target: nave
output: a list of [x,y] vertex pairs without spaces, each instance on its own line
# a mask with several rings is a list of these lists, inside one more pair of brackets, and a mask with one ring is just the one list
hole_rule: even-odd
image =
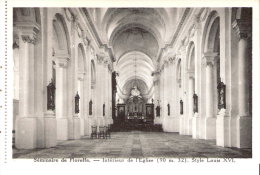
[[44,149],[22,150],[14,149],[13,158],[24,158],[28,159],[39,158],[102,158],[106,157],[113,158],[125,158],[154,157],[179,158],[183,157],[192,158],[196,157],[207,158],[251,158],[251,149],[246,149],[226,148],[215,146],[215,141],[195,140],[188,136],[181,136],[176,133],[150,132],[134,131],[129,132],[120,132],[112,133],[111,139],[91,139],[87,137],[77,140],[62,141],[58,143],[58,145],[52,148]]

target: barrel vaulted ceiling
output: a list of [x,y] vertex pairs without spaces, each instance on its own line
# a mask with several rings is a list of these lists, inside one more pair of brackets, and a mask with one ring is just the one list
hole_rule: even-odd
[[161,51],[165,46],[171,42],[175,30],[176,30],[180,9],[172,8],[91,8],[87,10],[102,42],[108,45],[111,49],[115,60],[114,65],[115,69],[119,73],[118,82],[119,87],[124,94],[128,94],[131,88],[137,81],[138,87],[142,94],[147,94],[153,88],[153,78],[151,74],[155,69],[157,65],[157,61]]

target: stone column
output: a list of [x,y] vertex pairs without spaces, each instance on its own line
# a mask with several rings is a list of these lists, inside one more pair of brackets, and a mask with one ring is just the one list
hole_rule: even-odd
[[201,54],[201,44],[198,44],[201,42],[202,34],[202,22],[199,16],[195,15],[194,18],[194,25],[195,23],[194,29],[194,33],[195,49],[195,75],[194,73],[195,81],[195,92],[198,96],[198,113],[195,113],[192,122],[193,127],[192,136],[193,138],[198,139],[201,137],[201,131],[204,128],[200,127],[201,119],[201,108],[204,108],[204,106],[202,106],[202,102],[201,83],[201,69],[202,63]]
[[37,147],[37,137],[36,139],[37,134],[36,123],[37,122],[34,109],[34,97],[35,93],[34,88],[34,82],[36,77],[34,75],[35,72],[34,67],[34,59],[35,61],[34,49],[36,42],[37,33],[39,32],[39,26],[35,24],[28,24],[21,23],[17,24],[14,24],[15,27],[20,33],[21,40],[20,45],[20,58],[22,58],[19,63],[20,72],[19,91],[19,114],[16,121],[15,146],[19,149],[32,149]]
[[206,108],[205,127],[205,134],[204,139],[216,139],[216,118],[214,115],[214,92],[214,88],[216,91],[216,87],[212,86],[214,85],[214,67],[215,61],[218,56],[218,53],[210,52],[206,52],[208,53],[204,53],[204,57],[206,72],[206,86],[205,90],[206,100]]
[[158,105],[158,101],[160,101],[160,72],[158,71],[154,71],[152,74],[153,78],[154,92],[154,104],[155,104],[154,108],[155,112],[154,110],[155,117],[154,122],[156,124],[161,124],[160,120],[160,116],[157,116],[156,113],[156,108],[159,104]]
[[163,77],[162,75],[163,82],[162,86],[163,90],[162,103],[162,117],[161,115],[162,123],[163,131],[166,131],[167,129],[167,120],[168,116],[167,109],[167,91],[166,93],[167,87],[166,89],[167,83],[167,69],[168,63],[165,59],[164,63],[163,68],[164,66],[163,71]]
[[252,59],[248,57],[248,38],[251,33],[250,30],[252,26],[249,22],[250,21],[238,20],[238,19],[233,22],[232,26],[236,32],[239,39],[238,46],[238,69],[237,74],[238,72],[238,107],[237,128],[237,144],[236,146],[240,148],[251,148],[252,146],[252,119],[249,112],[249,89],[248,82],[249,84],[248,78],[249,78],[247,73],[248,71],[248,63],[247,59]]
[[57,121],[57,139],[60,140],[68,140],[68,127],[67,104],[67,100],[66,96],[67,92],[67,85],[66,78],[67,66],[69,59],[67,54],[59,53],[58,52],[55,56],[56,72],[56,90],[55,109]]
[[188,135],[192,135],[192,119],[194,115],[193,110],[193,96],[195,89],[194,85],[195,81],[194,73],[193,71],[189,71],[187,72],[188,76]]
[[103,107],[102,109],[103,103],[103,84],[104,78],[101,77],[104,77],[103,66],[104,57],[97,55],[96,73],[96,83],[95,88],[96,92],[95,102],[94,104],[96,109],[95,116],[96,120],[96,124],[98,128],[98,132],[99,130],[99,126],[102,126],[103,124],[103,117],[102,113]]
[[85,95],[84,90],[84,79],[85,73],[78,73],[78,87],[79,85],[78,92],[80,97],[79,102],[79,111],[80,127],[80,135],[82,136],[86,135],[84,134],[85,132],[85,120],[86,114],[84,113],[85,109],[84,111],[85,106],[84,99]]
[[160,84],[160,108],[161,106],[160,115],[160,120],[161,124],[162,124],[164,113],[164,99],[163,101],[164,93],[164,70],[165,72],[164,68],[164,64],[161,68]]
[[175,56],[173,56],[168,59],[169,63],[169,80],[168,78],[169,84],[169,89],[168,94],[172,94],[169,97],[169,101],[171,109],[170,114],[169,128],[169,132],[178,132],[179,130],[179,108],[178,110],[179,101],[177,104],[176,102],[178,98],[178,96],[177,92],[178,92],[176,88],[176,75],[175,60]]
[[90,52],[90,40],[84,40],[89,42],[86,43],[85,41],[86,49],[86,57],[89,58],[89,61],[85,63],[87,63],[87,67],[84,80],[84,91],[85,89],[84,98],[84,105],[85,122],[84,127],[85,125],[84,135],[89,136],[91,132],[91,121],[89,113],[89,102],[91,98],[92,100],[91,95],[92,91],[93,91],[91,87],[91,60],[92,56]]
[[[103,126],[107,126],[108,122],[108,111],[107,113],[108,105],[108,69],[107,71],[108,65],[108,58],[105,58],[104,62],[103,63],[103,74],[102,74],[104,79],[103,82],[102,90],[103,94],[102,105],[102,112],[103,122]],[[103,104],[105,104],[105,115],[103,115]]]
[[111,64],[108,64],[108,124],[112,124],[113,123],[112,116],[112,86],[111,82],[112,78],[110,77],[112,77],[111,72],[112,74],[112,69]]

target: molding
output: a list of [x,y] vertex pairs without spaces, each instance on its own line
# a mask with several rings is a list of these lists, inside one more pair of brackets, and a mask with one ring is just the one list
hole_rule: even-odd
[[108,67],[109,63],[108,59],[106,58],[108,57],[104,58],[103,64],[105,68]]
[[13,49],[14,49],[18,48],[19,50],[19,36],[16,34],[14,34],[13,39]]
[[251,34],[251,30],[252,26],[250,22],[245,20],[237,19],[232,23],[232,28],[234,29],[236,33],[238,38],[241,39],[248,39],[246,38],[250,37]]
[[168,60],[169,64],[175,64],[175,60],[177,60],[175,58],[177,57],[173,56],[171,57],[169,57]]
[[100,64],[102,64],[104,62],[105,58],[105,56],[98,54],[96,54],[97,63]]
[[[176,41],[180,31],[182,28],[184,24],[185,20],[186,20],[188,15],[191,10],[191,8],[186,8],[180,21],[178,26],[177,27],[177,28],[171,41],[169,45],[168,43],[165,47],[165,48],[170,46],[174,45]],[[163,49],[163,47],[160,51],[157,61],[159,62],[160,61],[162,56]]]
[[66,68],[68,63],[70,60],[69,55],[66,53],[61,51],[57,51],[56,53],[55,51],[54,60],[54,61],[56,65],[56,67],[59,67]]
[[34,44],[34,46],[37,42],[37,38],[35,36],[29,35],[21,35],[21,37],[23,41],[24,42],[31,43],[29,44]]
[[101,47],[105,48],[106,51],[108,51],[110,57],[113,62],[117,60],[115,58],[113,52],[111,48],[109,48],[107,44],[103,44],[101,40],[94,24],[92,21],[92,20],[89,14],[87,9],[86,8],[82,8],[82,10],[81,10],[85,16],[89,25],[90,25],[91,32],[94,36],[95,40],[96,40],[99,47]]
[[187,73],[189,78],[194,79],[195,77],[195,72],[191,70],[187,70],[186,73]]
[[87,36],[87,32],[88,31],[84,30],[82,32],[82,37],[81,37],[83,41],[83,43],[86,45],[84,46],[89,46],[91,41]]
[[182,86],[182,79],[177,79],[177,83],[179,88],[183,87]]
[[165,69],[166,68],[170,65],[169,64],[168,60],[164,60],[163,64]]
[[83,81],[84,79],[84,77],[86,73],[85,72],[82,72],[78,73],[78,80]]
[[160,71],[153,71],[151,75],[152,76],[157,77],[155,76],[160,76]]
[[202,9],[199,14],[199,21],[201,22],[205,21],[209,13],[210,9],[208,8],[202,8]]
[[113,72],[113,68],[110,62],[107,66],[108,66],[108,69],[111,74]]
[[68,64],[68,62],[69,60],[65,58],[60,59],[62,58],[55,58],[55,67],[58,68],[67,68]]
[[22,38],[23,42],[26,42],[32,44],[36,44],[39,38],[38,39],[38,35],[40,32],[40,28],[39,24],[32,22],[15,22],[14,25],[15,30],[14,28],[15,31],[16,29],[21,32],[21,40]]
[[68,9],[70,8],[64,8],[64,11],[66,18],[69,22],[73,21],[73,17],[72,12]]
[[219,56],[217,52],[207,52],[203,54],[203,61],[204,59],[203,63],[205,66],[212,65],[210,66],[214,66],[214,65],[216,62],[216,60]]

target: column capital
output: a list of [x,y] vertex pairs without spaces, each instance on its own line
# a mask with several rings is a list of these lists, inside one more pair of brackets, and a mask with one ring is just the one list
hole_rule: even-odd
[[169,63],[169,61],[168,60],[164,60],[164,63],[163,64],[165,68],[168,67]]
[[187,70],[187,72],[186,72],[188,76],[188,78],[194,79],[195,78],[194,73],[194,71],[192,70]]
[[216,61],[216,60],[219,56],[217,52],[205,52],[203,55],[203,61],[204,59],[203,63],[205,66],[212,65],[210,66],[214,66],[214,65]]
[[181,79],[177,79],[177,82],[179,86],[180,89],[182,85],[182,80]]
[[73,21],[73,16],[69,9],[70,8],[64,8],[65,16],[66,18],[69,22]]
[[159,71],[153,71],[152,73],[154,85],[158,85],[159,81],[160,73]]
[[83,81],[84,79],[84,75],[87,73],[83,72],[79,72],[81,73],[78,73],[78,79],[79,81]]
[[198,29],[199,27],[200,21],[201,23],[200,15],[196,14],[195,16],[194,14],[193,21],[194,25],[194,29]]
[[192,19],[193,24],[191,28],[189,30],[189,37],[191,38],[195,35],[196,31],[197,31],[201,28],[200,25],[200,16],[197,14],[198,15],[194,15],[193,20]]
[[37,38],[35,36],[31,35],[21,35],[23,42],[33,44],[35,45],[37,42]]
[[82,37],[83,43],[87,46],[89,46],[91,41],[87,36],[87,32],[88,31],[84,30],[82,32]]
[[55,52],[54,59],[54,61],[56,65],[56,67],[59,67],[66,68],[69,61],[70,60],[68,54],[59,52]]
[[98,64],[102,64],[104,62],[105,56],[98,54],[96,54],[97,62]]
[[251,31],[250,33],[252,26],[252,25],[249,21],[245,20],[237,19],[232,23],[232,26],[236,33],[239,39],[246,39],[251,35]]
[[109,63],[108,59],[106,58],[105,57],[103,63],[105,67],[107,67]]
[[153,84],[155,85],[153,86],[159,85],[159,80],[154,80]]
[[108,69],[111,74],[113,70],[112,65],[110,62],[108,65]]
[[168,58],[168,62],[171,64],[175,64],[175,58],[177,57],[173,56]]
[[153,76],[155,77],[160,76],[160,71],[153,71],[151,75],[152,76]]
[[14,28],[20,32],[22,34],[20,34],[23,41],[24,42],[30,43],[32,44],[36,44],[37,42],[38,32],[39,34],[40,29],[39,25],[37,23],[29,22],[15,22],[14,24]]
[[162,72],[164,69],[165,65],[163,63],[160,68],[160,72]]

